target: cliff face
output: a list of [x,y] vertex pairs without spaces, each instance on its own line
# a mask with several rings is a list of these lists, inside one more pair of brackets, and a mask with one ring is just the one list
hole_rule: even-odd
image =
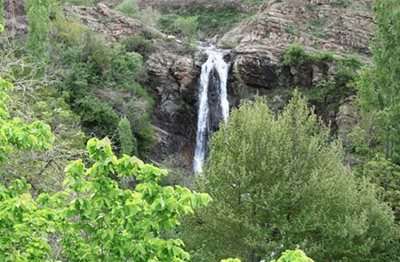
[[347,6],[338,6],[330,1],[314,0],[310,1],[302,0],[295,1],[276,1],[263,5],[255,16],[239,25],[222,37],[218,43],[227,46],[235,46],[236,55],[234,70],[246,85],[251,88],[261,88],[270,89],[276,86],[276,74],[274,68],[282,59],[283,53],[291,43],[301,43],[307,51],[314,52],[322,50],[329,51],[341,55],[354,55],[367,64],[370,60],[369,41],[372,36],[372,20],[368,3],[358,2],[359,6],[351,8]]
[[[353,57],[359,60],[364,64],[370,64],[371,53],[369,47],[369,42],[373,35],[373,20],[370,10],[372,1],[348,1],[348,4],[341,4],[333,0],[296,0],[292,1],[270,1],[262,6],[257,14],[237,26],[227,33],[218,41],[221,46],[230,46],[234,48],[234,56],[232,70],[233,80],[231,84],[235,93],[239,99],[250,99],[255,95],[265,95],[270,97],[270,103],[276,108],[282,107],[290,95],[291,88],[298,88],[307,93],[320,93],[325,83],[336,78],[339,69],[337,65],[328,61],[318,61],[295,65],[282,66],[283,55],[288,46],[294,43],[302,44],[307,52],[312,53],[327,51],[338,57]],[[338,89],[335,95],[327,94],[318,98],[318,103],[313,101],[317,111],[329,125],[346,140],[345,135],[356,121],[355,112],[349,112],[348,97],[354,95],[354,91],[347,91],[340,94]]]

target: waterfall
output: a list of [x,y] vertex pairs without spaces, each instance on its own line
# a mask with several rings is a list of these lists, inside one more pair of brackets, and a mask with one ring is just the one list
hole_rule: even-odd
[[206,48],[204,52],[208,57],[206,62],[202,66],[199,88],[199,100],[198,117],[195,154],[193,164],[194,173],[201,173],[207,150],[207,144],[210,133],[218,128],[219,123],[222,121],[227,121],[229,114],[229,104],[227,96],[227,81],[229,68],[229,64],[224,61],[224,54],[222,50],[218,50],[211,46]]

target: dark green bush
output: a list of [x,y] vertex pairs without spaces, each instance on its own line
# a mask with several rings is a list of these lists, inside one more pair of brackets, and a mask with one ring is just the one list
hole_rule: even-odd
[[135,52],[140,54],[145,58],[146,58],[153,52],[154,52],[155,48],[151,40],[149,40],[139,35],[133,35],[135,36],[128,37],[122,40],[121,42],[127,52]]

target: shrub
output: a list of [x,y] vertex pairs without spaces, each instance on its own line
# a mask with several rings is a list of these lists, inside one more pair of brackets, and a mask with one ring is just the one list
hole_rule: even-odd
[[139,35],[133,35],[135,36],[128,37],[122,40],[121,43],[125,48],[126,52],[135,52],[141,54],[144,58],[148,58],[149,55],[153,52],[154,52],[155,48],[151,40],[146,39],[143,37]]
[[125,154],[130,155],[138,155],[137,144],[136,138],[134,136],[131,129],[131,125],[129,121],[126,117],[125,117],[120,120],[120,121],[118,125],[118,138],[120,145],[120,149],[121,155]]
[[29,52],[33,59],[44,62],[47,56],[47,50],[48,36],[50,29],[50,0],[30,0],[26,2],[27,17],[29,26],[28,29],[28,34],[27,47]]
[[137,0],[123,0],[123,2],[116,7],[116,11],[117,10],[126,15],[130,17],[138,17],[140,12]]

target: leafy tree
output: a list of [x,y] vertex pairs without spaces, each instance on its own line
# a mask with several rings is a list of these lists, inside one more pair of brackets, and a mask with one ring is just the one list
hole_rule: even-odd
[[48,41],[48,37],[50,29],[50,0],[30,0],[26,2],[27,17],[29,25],[28,32],[28,39],[27,46],[29,51],[33,58],[39,61],[43,61],[48,56],[46,50]]
[[399,224],[400,220],[400,166],[387,159],[382,155],[377,154],[374,158],[366,163],[363,168],[363,174],[379,187],[380,192],[383,197],[383,200],[387,202],[391,207],[394,212],[396,220]]
[[25,123],[19,118],[10,119],[6,104],[10,98],[6,93],[12,89],[12,84],[0,78],[0,164],[4,163],[13,151],[15,148],[27,150],[33,149],[34,150],[42,150],[49,149],[54,139],[49,126],[38,121],[28,124]]
[[397,58],[400,54],[400,48],[397,44],[400,40],[399,32],[400,28],[400,3],[395,0],[376,0],[374,4],[374,16],[377,27],[372,45],[372,49],[374,66],[365,70],[361,75],[357,83],[358,93],[358,100],[360,107],[360,117],[359,124],[352,133],[352,140],[353,152],[360,160],[357,169],[361,175],[365,175],[380,187],[385,199],[395,212],[397,222],[400,222],[400,212],[399,197],[400,181],[397,176],[400,169],[400,136],[398,132],[400,128],[400,94],[399,90],[400,76],[400,65]]
[[[29,192],[29,187],[24,180],[15,180],[9,188],[0,185],[0,258],[4,261],[52,261],[52,251],[48,242],[49,236],[54,233],[59,236],[62,249],[61,256],[72,261],[186,261],[191,257],[183,248],[183,240],[162,237],[162,233],[174,229],[182,216],[193,212],[193,209],[208,203],[210,199],[207,194],[193,193],[188,189],[180,187],[163,187],[159,185],[160,179],[167,175],[166,171],[144,163],[137,159],[126,155],[119,159],[111,152],[111,142],[107,139],[100,140],[92,139],[88,141],[88,154],[95,163],[87,169],[81,160],[73,162],[66,168],[65,190],[54,195],[42,194],[35,200]],[[113,174],[122,177],[133,177],[140,182],[133,191],[119,189],[117,183],[109,176]]]
[[[8,188],[0,183],[0,261],[45,261],[49,258],[51,249],[47,242],[47,234],[54,228],[51,219],[51,212],[39,206],[28,192],[30,186],[23,180],[15,180]],[[12,84],[0,78],[0,164],[4,165],[15,149],[34,150],[42,150],[49,149],[54,139],[49,126],[41,122],[34,122],[31,124],[27,124],[17,118],[10,119],[6,104],[9,99],[7,92],[11,90]]]
[[205,261],[213,261],[229,256],[238,257],[245,261],[258,261],[272,254],[278,254],[286,249],[292,249],[298,246],[318,261],[376,261],[382,259],[390,249],[393,238],[397,231],[393,219],[393,215],[387,206],[378,200],[374,187],[364,179],[357,179],[343,163],[343,151],[341,145],[329,136],[329,129],[325,127],[312,111],[299,93],[295,92],[293,97],[284,111],[275,117],[264,100],[258,99],[254,104],[246,103],[233,112],[229,122],[221,127],[211,140],[211,152],[205,167],[204,176],[199,179],[199,189],[210,194],[213,199],[213,204],[203,209],[186,224],[183,234],[186,243]]
[[29,61],[26,56],[19,54],[15,49],[9,48],[5,48],[0,51],[1,62],[0,65],[0,71],[4,78],[12,81],[14,88],[9,94],[12,102],[8,103],[10,118],[20,118],[23,122],[30,123],[38,120],[50,126],[54,136],[53,146],[45,151],[31,150],[26,150],[14,148],[12,155],[0,170],[0,179],[4,184],[8,184],[14,179],[23,177],[31,185],[34,192],[48,192],[61,189],[64,178],[64,167],[70,161],[84,154],[85,137],[80,128],[80,118],[72,112],[69,106],[59,94],[55,88],[51,88],[55,79],[48,71],[46,75],[39,75],[38,70],[37,63]]
[[[185,261],[189,259],[189,254],[183,250],[183,242],[179,239],[164,239],[160,234],[173,229],[179,224],[179,218],[186,214],[192,213],[194,208],[204,205],[210,200],[207,194],[194,193],[183,187],[163,187],[159,185],[160,179],[168,173],[151,165],[145,164],[136,158],[132,158],[126,155],[119,159],[112,153],[109,139],[98,140],[90,139],[87,147],[90,158],[96,163],[87,169],[81,160],[71,163],[66,169],[67,178],[65,182],[67,189],[63,194],[66,200],[65,207],[59,210],[62,221],[59,228],[62,235],[61,241],[66,256],[73,261]],[[114,174],[122,178],[127,177],[133,177],[140,182],[133,191],[119,189],[117,184],[109,175]]]
[[29,191],[30,187],[25,180],[15,180],[8,188],[0,183],[0,261],[51,261],[51,247],[47,241],[48,235],[54,232],[55,226],[53,219],[54,212],[46,208],[39,204],[42,197],[37,201],[33,198]]
[[367,70],[363,73],[358,84],[359,94],[359,100],[362,112],[362,125],[364,132],[365,142],[371,150],[369,150],[372,156],[377,152],[382,152],[386,158],[390,158],[397,163],[400,163],[400,136],[397,131],[400,130],[400,95],[398,86],[400,82],[400,65],[397,58],[400,56],[400,48],[398,44],[400,37],[398,33],[400,29],[400,3],[396,0],[376,0],[374,4],[375,21],[378,27],[372,46],[374,67]]
[[120,148],[121,154],[125,154],[129,155],[133,154],[136,155],[138,154],[137,149],[137,142],[135,137],[132,132],[131,127],[129,120],[125,117],[120,120],[118,127],[118,136],[120,144],[121,150]]

